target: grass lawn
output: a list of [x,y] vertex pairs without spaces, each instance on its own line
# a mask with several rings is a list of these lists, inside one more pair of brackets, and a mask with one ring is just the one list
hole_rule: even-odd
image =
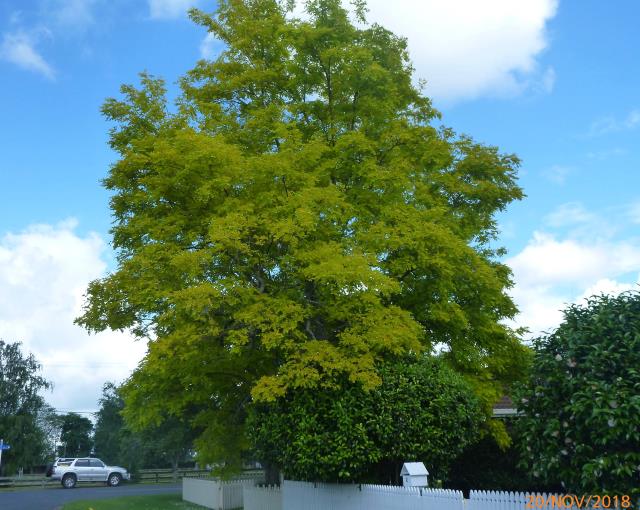
[[102,500],[85,500],[68,503],[61,508],[64,510],[201,510],[205,507],[203,507],[182,501],[180,495],[169,494],[169,495],[131,496]]

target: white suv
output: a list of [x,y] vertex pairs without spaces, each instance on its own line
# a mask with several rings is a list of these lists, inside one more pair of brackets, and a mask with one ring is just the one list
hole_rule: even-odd
[[79,482],[106,482],[108,486],[116,487],[124,480],[130,480],[130,475],[125,468],[114,466],[106,466],[100,459],[94,458],[60,458],[55,461],[51,471],[51,476],[52,480],[60,480],[64,488],[73,488]]

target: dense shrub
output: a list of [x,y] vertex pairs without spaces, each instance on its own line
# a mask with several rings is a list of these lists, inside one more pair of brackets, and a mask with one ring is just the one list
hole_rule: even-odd
[[434,478],[442,478],[447,472],[450,462],[469,444],[476,440],[485,418],[471,389],[460,376],[451,370],[438,357],[408,358],[383,365],[378,371],[383,384],[373,390],[366,392],[357,384],[346,383],[331,391],[298,390],[271,404],[254,407],[249,420],[249,435],[258,458],[267,465],[276,466],[289,478],[313,481],[396,481],[403,461],[424,461]]
[[564,321],[554,332],[535,341],[535,361],[531,377],[519,396],[519,407],[524,416],[517,422],[520,435],[527,438],[522,447],[523,466],[542,482],[563,482],[568,491],[579,493],[618,494],[640,495],[640,294],[633,292],[614,297],[602,296],[590,298],[585,306],[572,305],[564,313]]

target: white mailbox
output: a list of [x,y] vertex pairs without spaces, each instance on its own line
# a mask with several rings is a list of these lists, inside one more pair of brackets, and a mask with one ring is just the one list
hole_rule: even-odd
[[428,471],[423,462],[407,462],[402,465],[401,474],[403,482],[403,486],[408,487],[428,487]]

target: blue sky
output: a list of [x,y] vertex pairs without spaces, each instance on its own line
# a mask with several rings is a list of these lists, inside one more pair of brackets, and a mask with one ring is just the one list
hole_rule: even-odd
[[[563,303],[578,301],[592,292],[618,292],[635,286],[640,272],[640,148],[640,71],[638,67],[640,3],[624,0],[612,4],[600,1],[510,0],[450,0],[400,0],[394,3],[372,0],[370,18],[407,37],[418,76],[427,80],[427,91],[443,114],[443,123],[484,142],[518,154],[523,161],[520,182],[528,196],[500,216],[501,243],[510,250],[506,260],[514,270],[516,285],[512,292],[522,311],[517,323],[538,332],[558,324]],[[164,77],[171,84],[201,57],[215,55],[220,46],[183,15],[192,3],[213,11],[216,3],[203,0],[0,0],[0,148],[0,339],[21,341],[40,357],[58,388],[50,399],[60,408],[94,408],[99,386],[105,379],[123,379],[145,350],[120,332],[90,337],[70,323],[79,309],[83,287],[110,267],[108,195],[99,185],[114,157],[106,145],[108,126],[98,111],[105,97],[117,95],[121,83],[135,83],[140,70]],[[64,396],[65,374],[84,377],[90,390],[83,396]],[[58,351],[59,342],[67,342],[74,354],[73,360]]]

